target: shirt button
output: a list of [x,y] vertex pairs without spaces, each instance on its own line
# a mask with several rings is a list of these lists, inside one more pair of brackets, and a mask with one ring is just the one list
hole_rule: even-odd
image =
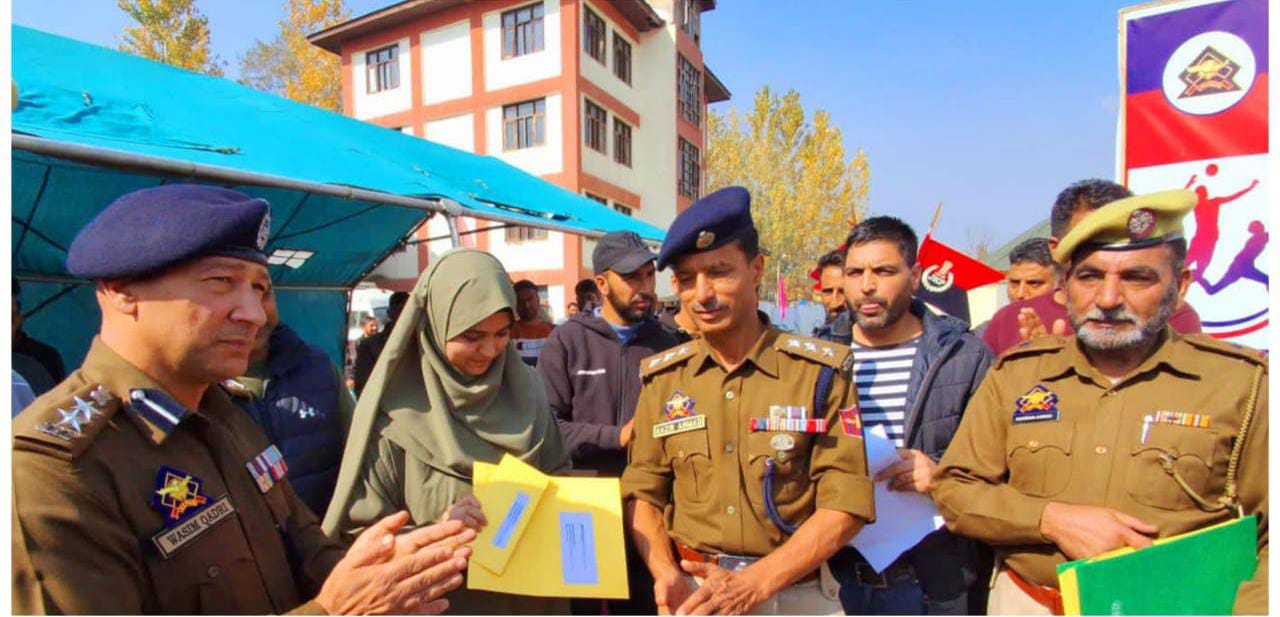
[[726,513],[729,515],[734,515],[736,512],[736,508],[731,505],[726,508]]
[[1105,446],[1100,445],[1095,448],[1095,452],[1098,454],[1106,454],[1108,450]]
[[1039,446],[1039,442],[1035,440],[1031,440],[1027,442],[1028,447],[1035,448]]
[[207,570],[207,574],[209,578],[217,578],[220,574],[220,568],[215,565],[210,565]]
[[685,451],[681,450],[678,450],[677,455],[678,458],[684,458],[685,456]]
[[735,445],[732,443],[726,443],[724,448],[726,453],[733,453],[735,450]]
[[1115,390],[1110,390],[1106,392],[1105,396],[1109,397],[1113,397],[1117,394]]
[[734,399],[735,394],[731,391],[727,391],[724,395],[727,400],[731,400]]

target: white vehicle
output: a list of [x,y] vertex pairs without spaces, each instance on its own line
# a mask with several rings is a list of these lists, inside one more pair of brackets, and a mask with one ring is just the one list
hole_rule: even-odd
[[380,327],[387,327],[389,302],[391,291],[373,287],[358,287],[351,292],[351,296],[348,317],[348,343],[358,341],[363,335],[361,325],[366,317],[372,316],[379,320]]

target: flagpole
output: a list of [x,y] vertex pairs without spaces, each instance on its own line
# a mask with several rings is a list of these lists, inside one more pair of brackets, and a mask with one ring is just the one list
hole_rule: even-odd
[[927,231],[926,236],[931,236],[934,230],[939,219],[940,215],[943,205],[941,201],[940,201],[936,208],[932,218],[931,222]]

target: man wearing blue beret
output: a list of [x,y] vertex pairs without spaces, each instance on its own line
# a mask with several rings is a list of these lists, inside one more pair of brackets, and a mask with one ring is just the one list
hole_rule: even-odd
[[841,614],[837,586],[824,563],[875,516],[855,389],[851,385],[849,348],[780,332],[756,312],[764,265],[750,211],[750,194],[741,187],[728,187],[700,199],[673,221],[656,266],[670,266],[682,306],[688,307],[703,337],[644,360],[629,463],[622,480],[628,522],[638,550],[653,573],[658,611],[681,614]]
[[217,384],[245,372],[257,332],[265,322],[262,302],[271,285],[263,251],[269,229],[268,202],[218,187],[178,184],[136,191],[118,198],[81,231],[69,249],[67,263],[71,275],[94,280],[103,323],[82,366],[14,419],[13,476],[14,611],[18,613],[196,614],[339,613],[440,613],[447,603],[439,597],[460,584],[473,533],[455,522],[397,534],[409,518],[404,512],[388,517],[362,534],[347,552],[323,535],[316,519],[290,487],[279,450]]

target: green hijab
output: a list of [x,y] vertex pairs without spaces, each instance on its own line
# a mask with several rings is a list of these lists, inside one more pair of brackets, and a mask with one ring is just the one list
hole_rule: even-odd
[[[455,369],[444,356],[445,342],[499,311],[508,310],[514,319],[516,298],[510,279],[499,261],[488,253],[472,249],[456,249],[440,255],[421,276],[394,327],[356,407],[334,495],[323,524],[327,532],[343,527],[355,490],[367,471],[361,468],[367,451],[384,437],[400,447],[407,455],[440,472],[469,483],[474,461],[496,463],[507,452],[544,471],[555,471],[567,457],[539,375],[521,360],[512,343],[482,376],[470,377]],[[384,426],[377,435],[374,426]]]

